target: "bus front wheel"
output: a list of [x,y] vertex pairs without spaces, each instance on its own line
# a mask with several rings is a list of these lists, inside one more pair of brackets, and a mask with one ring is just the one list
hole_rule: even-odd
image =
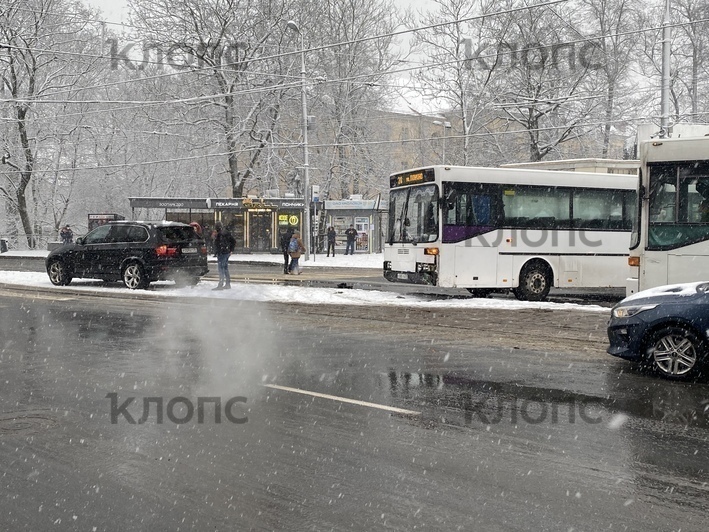
[[550,290],[552,283],[551,273],[549,267],[543,263],[537,262],[525,265],[520,274],[519,286],[513,290],[515,297],[520,300],[533,301],[541,301],[545,300]]

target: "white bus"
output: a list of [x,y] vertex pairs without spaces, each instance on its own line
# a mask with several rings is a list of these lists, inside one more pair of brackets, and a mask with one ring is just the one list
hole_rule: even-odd
[[639,144],[640,174],[640,207],[633,228],[629,261],[630,275],[626,287],[627,295],[660,285],[709,280],[709,137],[658,139],[644,141]]
[[537,301],[545,299],[551,287],[625,287],[631,230],[636,205],[637,175],[626,175],[499,168],[432,166],[390,175],[390,196],[388,233],[384,248],[384,277],[393,282],[419,283],[442,287],[465,288],[475,295],[484,295],[492,291],[512,290],[519,299]]

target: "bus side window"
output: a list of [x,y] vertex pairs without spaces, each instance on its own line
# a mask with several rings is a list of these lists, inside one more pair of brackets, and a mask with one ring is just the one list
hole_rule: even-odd
[[466,225],[473,226],[490,225],[491,204],[489,195],[474,195],[471,197],[469,217]]
[[467,211],[469,206],[467,194],[459,191],[453,191],[453,194],[449,193],[450,203],[447,199],[445,206],[446,207],[445,224],[459,226],[465,225],[466,219],[468,215]]

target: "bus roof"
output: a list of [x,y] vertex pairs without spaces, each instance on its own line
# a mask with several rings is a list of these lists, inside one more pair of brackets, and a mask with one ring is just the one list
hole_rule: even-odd
[[640,160],[646,162],[653,162],[672,161],[676,162],[687,161],[705,160],[709,159],[709,136],[698,137],[660,138],[642,141],[639,145],[639,152]]
[[563,186],[574,187],[636,190],[638,182],[638,175],[582,172],[513,168],[449,166],[440,165],[436,166],[418,168],[395,173],[390,177],[433,169],[436,176],[436,182],[462,182],[519,185],[539,185],[563,187]]

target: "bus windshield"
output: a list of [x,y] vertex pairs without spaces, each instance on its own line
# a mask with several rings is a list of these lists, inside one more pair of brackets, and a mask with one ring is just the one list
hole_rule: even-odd
[[432,242],[437,240],[439,229],[438,204],[438,187],[434,184],[392,190],[390,194],[390,204],[389,233],[387,241],[391,243],[406,243]]
[[707,239],[709,218],[709,164],[702,162],[684,164],[672,163],[662,163],[648,164],[649,182],[649,220],[647,250],[667,250],[674,249]]

